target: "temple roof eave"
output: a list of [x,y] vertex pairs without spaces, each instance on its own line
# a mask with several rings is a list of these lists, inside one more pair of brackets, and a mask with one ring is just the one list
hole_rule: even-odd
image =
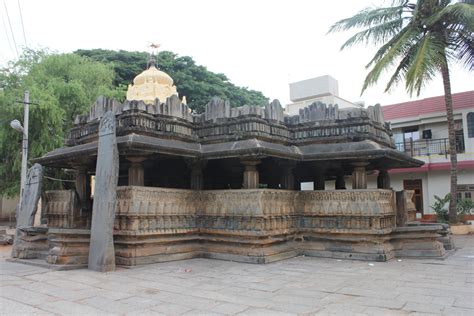
[[[351,142],[324,144],[313,144],[301,146],[279,144],[253,138],[212,144],[202,144],[169,139],[165,139],[142,135],[131,134],[117,137],[117,145],[121,154],[158,154],[206,159],[216,159],[271,156],[283,159],[303,161],[334,160],[377,160],[384,159],[388,168],[396,168],[417,167],[424,165],[422,161],[410,157],[391,148],[381,146],[377,143],[369,140],[357,142]],[[76,146],[60,148],[48,153],[42,157],[34,159],[35,162],[52,167],[69,167],[80,164],[87,157],[94,157],[97,152],[97,141]]]

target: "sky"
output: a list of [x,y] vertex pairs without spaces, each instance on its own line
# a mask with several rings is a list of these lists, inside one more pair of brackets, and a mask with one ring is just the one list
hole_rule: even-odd
[[[24,45],[34,49],[47,48],[57,52],[71,52],[77,49],[104,49],[136,51],[149,51],[149,43],[160,43],[162,50],[172,51],[181,56],[191,56],[197,63],[205,66],[211,71],[225,74],[234,84],[261,91],[271,99],[279,99],[282,104],[289,103],[289,83],[325,75],[333,76],[339,83],[339,96],[352,102],[363,101],[368,105],[378,103],[385,105],[444,94],[442,81],[439,76],[427,84],[420,95],[411,97],[405,92],[403,84],[389,93],[383,93],[389,75],[382,76],[380,83],[370,88],[361,97],[360,92],[367,70],[365,66],[376,51],[376,47],[364,45],[340,51],[340,47],[352,32],[327,34],[329,27],[338,20],[349,17],[365,8],[387,4],[383,1],[351,1],[335,0],[327,1],[305,0],[201,0],[197,1],[187,0],[150,1],[144,0],[115,1],[79,0],[0,0],[0,10],[2,22],[0,36],[0,66],[16,57],[13,34],[19,53]],[[452,93],[474,90],[474,74],[454,64],[451,69]],[[24,27],[23,33],[19,5]]]

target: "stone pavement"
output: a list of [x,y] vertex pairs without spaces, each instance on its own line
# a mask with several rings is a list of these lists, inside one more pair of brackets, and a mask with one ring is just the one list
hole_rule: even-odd
[[445,260],[395,260],[385,263],[375,263],[304,257],[300,257],[265,265],[246,264],[214,260],[198,259],[149,265],[131,269],[119,268],[116,272],[100,273],[87,270],[55,271],[5,261],[10,247],[0,248],[0,315],[198,315],[240,314],[245,315],[333,315],[406,315],[411,314],[474,315],[474,236],[456,236],[457,246],[461,248]]

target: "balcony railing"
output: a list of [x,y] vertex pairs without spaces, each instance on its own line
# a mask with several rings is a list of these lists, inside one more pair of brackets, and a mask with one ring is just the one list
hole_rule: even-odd
[[[440,155],[444,155],[446,159],[449,154],[449,142],[448,138],[444,138],[440,139],[428,139],[416,140],[408,139],[404,142],[396,143],[396,150],[404,152],[411,156],[421,156]],[[463,135],[456,135],[456,147],[457,153],[464,153],[465,149]]]

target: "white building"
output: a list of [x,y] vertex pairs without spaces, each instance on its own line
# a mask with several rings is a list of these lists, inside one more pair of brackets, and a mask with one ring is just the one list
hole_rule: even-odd
[[360,105],[351,102],[339,97],[338,81],[329,75],[318,77],[297,82],[290,83],[290,99],[293,103],[286,105],[286,114],[291,115],[299,115],[299,110],[304,108],[315,102],[319,101],[326,104],[338,105],[339,108],[355,107],[359,107]]
[[[396,190],[408,189],[415,190],[415,203],[420,216],[434,213],[430,206],[435,202],[434,195],[444,197],[450,190],[450,162],[445,104],[444,95],[436,97],[385,106],[382,107],[385,120],[390,121],[397,149],[425,162],[423,167],[391,170],[391,186]],[[458,198],[473,198],[474,194],[474,90],[460,93],[453,94],[453,103],[458,155]],[[371,182],[369,186],[376,187],[376,175],[370,175]]]

